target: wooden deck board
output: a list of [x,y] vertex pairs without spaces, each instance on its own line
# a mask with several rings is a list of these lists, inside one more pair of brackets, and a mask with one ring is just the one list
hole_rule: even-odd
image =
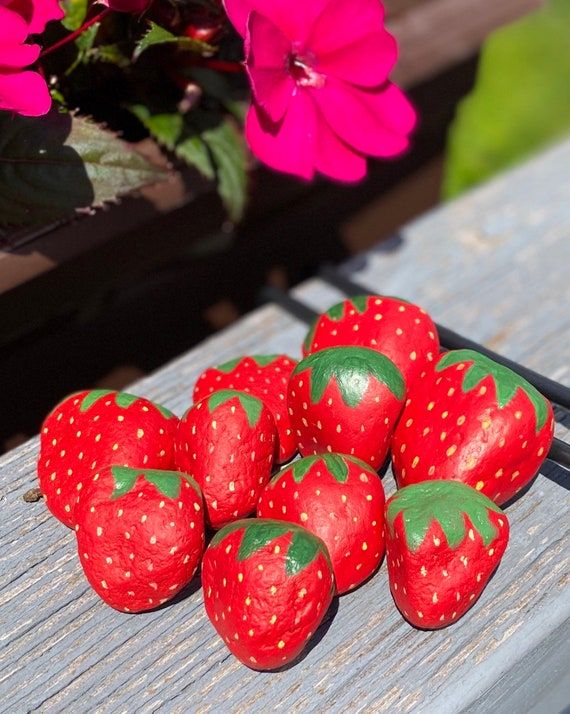
[[[495,711],[526,711],[540,695],[538,684],[531,694],[521,686],[554,654],[568,656],[569,592],[568,476],[548,462],[530,490],[507,510],[513,531],[506,556],[479,602],[457,625],[438,632],[419,632],[404,622],[391,601],[385,567],[363,587],[337,601],[306,657],[292,669],[276,674],[252,673],[228,653],[204,615],[198,578],[176,602],[152,613],[128,616],[106,607],[87,585],[76,557],[73,534],[50,517],[42,503],[25,504],[20,496],[35,483],[36,438],[0,459],[0,711],[148,712],[351,711],[401,711],[448,712],[485,710],[490,700],[499,704]],[[570,385],[569,290],[566,267],[570,262],[569,141],[523,167],[403,228],[391,251],[385,247],[353,261],[346,268],[354,278],[373,288],[423,303],[439,321]],[[188,406],[193,383],[203,367],[243,352],[286,351],[296,357],[306,327],[274,305],[260,309],[133,387],[131,391],[159,400],[179,414]],[[326,308],[341,295],[319,280],[310,280],[294,292],[316,308]],[[570,423],[557,425],[557,436],[570,440]],[[388,494],[395,488],[390,472],[383,478]]]

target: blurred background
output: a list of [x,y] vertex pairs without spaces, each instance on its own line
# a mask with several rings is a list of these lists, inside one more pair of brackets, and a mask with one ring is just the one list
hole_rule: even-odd
[[391,0],[386,3],[390,29],[398,38],[401,56],[393,79],[405,87],[418,109],[421,122],[409,154],[391,163],[371,162],[367,182],[352,188],[321,181],[307,184],[258,168],[252,173],[249,207],[244,221],[235,226],[227,218],[213,187],[190,170],[168,185],[144,190],[141,196],[81,218],[29,230],[0,232],[0,450],[9,450],[37,432],[45,413],[69,391],[94,387],[123,388],[259,305],[261,289],[269,283],[285,290],[313,274],[324,263],[337,263],[393,236],[398,227],[441,202],[450,200],[560,138],[570,131],[570,2],[566,0]]

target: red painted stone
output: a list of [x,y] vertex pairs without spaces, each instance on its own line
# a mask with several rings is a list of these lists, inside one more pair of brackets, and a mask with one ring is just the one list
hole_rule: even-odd
[[334,592],[334,578],[327,550],[323,542],[307,530],[297,525],[266,519],[250,519],[233,523],[217,533],[205,553],[202,565],[202,582],[206,612],[215,629],[233,654],[248,667],[259,670],[276,669],[294,660],[301,652],[317,629],[330,605]]
[[288,407],[299,450],[303,456],[329,452],[345,453],[361,459],[376,469],[380,468],[388,450],[391,434],[403,406],[405,392],[404,381],[397,367],[386,357],[375,350],[359,347],[339,347],[319,351],[303,359],[293,371],[288,387]]
[[255,508],[261,491],[270,478],[277,448],[277,432],[271,411],[261,400],[249,394],[235,390],[220,390],[203,399],[192,407],[180,421],[176,437],[176,464],[180,470],[191,475],[197,482],[202,490],[206,506],[208,523],[214,528],[219,528],[231,521],[249,515]]
[[377,295],[369,295],[350,298],[334,306],[317,318],[304,343],[303,352],[305,356],[330,347],[355,345],[375,349],[390,358],[400,370],[408,387],[424,371],[429,364],[437,359],[439,352],[439,337],[434,323],[428,314],[420,307],[397,298]]
[[481,594],[502,557],[508,543],[509,527],[507,518],[500,508],[484,495],[457,481],[428,481],[401,489],[386,503],[386,555],[391,592],[397,606],[405,618],[417,628],[436,629],[452,624],[468,611]]
[[553,439],[554,419],[551,405],[534,387],[510,370],[471,350],[459,350],[446,353],[412,389],[392,440],[393,465],[399,487],[430,479],[453,479],[462,481],[482,492],[498,504],[504,504],[531,481],[546,457]]
[[138,612],[152,609],[171,599],[188,584],[196,571],[204,548],[204,517],[201,492],[195,482],[185,474],[170,471],[148,470],[111,466],[90,477],[77,502],[75,510],[77,520],[76,533],[79,559],[89,582],[100,597],[113,608],[126,612]]
[[235,389],[247,392],[261,399],[273,413],[279,436],[279,447],[278,462],[283,463],[291,459],[296,452],[296,441],[293,435],[287,410],[286,394],[289,377],[298,362],[287,355],[253,355],[239,357],[224,364],[205,370],[199,377],[195,385],[193,397],[195,402],[220,389]]
[[91,390],[70,395],[54,408],[42,424],[38,468],[40,487],[52,514],[70,528],[75,524],[73,511],[78,492],[92,474],[110,464],[117,464],[166,470],[174,468],[174,434],[179,420],[170,411],[146,399],[125,393],[106,390]]
[[381,480],[372,468],[355,458],[338,454],[325,454],[320,456],[310,456],[296,461],[277,474],[265,488],[260,499],[257,512],[258,516],[297,523],[305,527],[323,540],[329,552],[334,571],[338,594],[342,594],[358,586],[376,571],[384,555],[384,492]]

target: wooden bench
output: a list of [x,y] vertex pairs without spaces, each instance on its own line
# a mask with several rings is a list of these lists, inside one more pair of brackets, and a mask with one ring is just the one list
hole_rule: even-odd
[[[385,563],[375,577],[356,591],[337,600],[303,660],[291,669],[274,675],[250,672],[231,656],[205,617],[198,577],[176,601],[155,612],[126,616],[105,606],[88,586],[77,559],[73,534],[56,521],[42,503],[25,504],[21,495],[34,485],[38,443],[37,437],[0,459],[0,712],[46,711],[149,712],[358,711],[493,712],[559,711],[568,703],[569,611],[569,473],[547,461],[530,491],[508,508],[512,531],[509,548],[496,574],[474,608],[454,626],[434,633],[415,630],[400,617],[389,594]],[[344,266],[344,272],[373,291],[402,295],[425,306],[437,320],[564,384],[570,385],[570,329],[568,267],[570,263],[570,212],[568,207],[570,148],[569,140],[514,171],[403,228],[393,240]],[[196,377],[205,367],[242,353],[285,352],[298,357],[306,326],[274,304],[261,308],[141,382],[132,385],[131,391],[160,401],[180,415],[187,407]],[[293,295],[318,311],[341,299],[339,291],[315,278],[296,288]],[[570,416],[558,413],[557,436],[570,442]],[[383,479],[388,495],[395,489],[390,471]]]

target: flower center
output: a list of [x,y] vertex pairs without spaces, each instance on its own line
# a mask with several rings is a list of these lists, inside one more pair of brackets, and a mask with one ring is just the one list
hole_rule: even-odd
[[304,87],[322,88],[325,83],[325,76],[315,71],[311,65],[311,59],[305,56],[292,53],[287,57],[287,69],[290,75],[297,84]]

